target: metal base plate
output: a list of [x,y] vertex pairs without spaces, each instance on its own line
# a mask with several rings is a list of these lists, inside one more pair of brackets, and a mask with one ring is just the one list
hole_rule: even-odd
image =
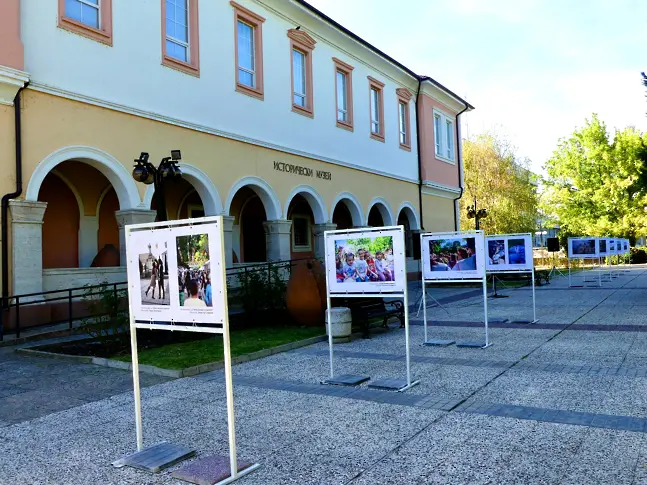
[[500,318],[497,317],[493,318],[488,318],[488,323],[504,323],[508,322],[508,319],[506,318]]
[[[213,485],[223,481],[231,476],[230,461],[229,456],[212,455],[197,460],[173,472],[171,476],[175,478],[199,485]],[[252,463],[238,459],[238,470],[239,472],[252,466]]]
[[509,323],[516,324],[529,324],[534,323],[530,320],[513,320]]
[[487,297],[491,298],[508,298],[509,296],[510,295],[505,295],[497,293],[489,296]]
[[134,453],[114,462],[113,466],[118,467],[129,466],[151,472],[155,473],[172,466],[196,454],[196,450],[182,446],[173,444],[167,442],[163,442]]
[[373,389],[385,390],[394,391],[399,391],[407,387],[408,383],[406,379],[398,379],[395,378],[391,379],[383,379],[377,380],[372,383],[368,385],[368,388]]
[[371,379],[369,376],[352,375],[346,374],[344,375],[339,375],[327,380],[322,382],[322,384],[332,385],[349,386],[356,386]]
[[428,346],[448,346],[453,344],[456,342],[453,340],[431,340],[424,342],[423,345]]
[[463,341],[461,342],[457,342],[456,345],[457,347],[470,348],[484,348],[486,347],[486,343],[482,341]]

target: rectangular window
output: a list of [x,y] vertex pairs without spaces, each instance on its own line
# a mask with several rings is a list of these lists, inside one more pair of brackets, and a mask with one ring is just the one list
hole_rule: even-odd
[[446,157],[449,159],[453,159],[453,124],[450,120],[446,120]]
[[377,80],[369,76],[369,92],[370,114],[370,137],[379,141],[384,141],[384,119],[383,92],[384,84]]
[[190,62],[189,39],[188,6],[188,0],[166,0],[166,51],[167,55],[184,62]]
[[348,115],[347,92],[347,76],[344,72],[337,71],[337,87],[336,85],[337,93],[337,120],[346,123],[348,122]]
[[76,20],[95,29],[99,29],[100,25],[100,15],[99,0],[65,0],[65,13],[68,18]]
[[108,45],[112,45],[112,0],[58,0],[58,26],[64,29],[103,43]]
[[292,111],[310,117],[314,117],[313,88],[312,59],[313,52],[316,42],[308,33],[302,30],[290,29],[287,34],[290,39],[290,51],[292,76],[291,80],[292,90]]
[[305,216],[297,215],[292,216],[292,241],[293,251],[309,251],[312,249],[310,232],[311,233],[309,218]]
[[255,55],[254,36],[254,28],[251,26],[239,20],[237,24],[238,30],[238,82],[251,88],[255,88],[255,64],[254,59]]
[[411,137],[409,103],[412,97],[412,93],[406,88],[397,88],[396,93],[398,100],[398,117],[399,139],[399,147],[410,152],[411,149]]
[[441,123],[440,125],[441,120],[440,115],[436,114],[434,116],[434,133],[435,147],[435,151],[436,155],[441,155]]
[[434,134],[436,158],[444,161],[453,163],[455,159],[455,140],[456,134],[455,130],[454,119],[444,113],[434,109]]
[[292,54],[293,60],[293,103],[298,106],[304,108],[306,107],[307,94],[306,81],[306,65],[305,67],[306,58],[305,54],[293,48]]
[[199,76],[199,49],[198,26],[198,0],[161,0],[162,6],[162,64],[192,75]]
[[336,58],[333,58],[335,69],[336,101],[336,126],[353,132],[353,112],[352,89],[352,72],[354,68],[346,63]]
[[260,99],[264,98],[263,83],[263,61],[262,38],[262,26],[266,19],[231,0],[230,4],[234,10],[234,35],[236,79],[236,91]]

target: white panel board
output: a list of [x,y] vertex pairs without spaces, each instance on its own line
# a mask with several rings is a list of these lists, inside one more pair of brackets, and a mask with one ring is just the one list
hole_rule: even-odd
[[[579,238],[568,238],[568,257],[572,259],[595,259],[599,258],[599,242],[597,238],[589,237],[581,237]],[[609,242],[607,242],[607,246],[609,249]]]
[[532,236],[527,234],[494,235],[486,237],[486,271],[490,272],[507,271],[532,271],[533,267]]
[[470,232],[452,232],[423,234],[421,241],[421,251],[423,263],[423,277],[427,280],[447,280],[476,279],[483,278],[485,274],[485,261],[484,236],[482,231],[472,231]]

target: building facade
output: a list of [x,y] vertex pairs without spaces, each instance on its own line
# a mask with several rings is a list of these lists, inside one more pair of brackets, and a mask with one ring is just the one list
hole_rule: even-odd
[[3,0],[0,9],[0,189],[2,197],[2,295],[31,293],[106,281],[125,281],[125,268],[96,255],[104,249],[118,252],[120,265],[125,263],[124,225],[155,220],[154,188],[135,182],[131,174],[134,158],[147,151],[155,164],[174,149],[182,151],[182,178],[168,183],[165,190],[168,219],[216,215],[226,215],[225,230],[228,265],[323,255],[323,232],[327,229],[404,224],[408,231],[408,256],[412,257],[414,231],[454,230],[458,225],[457,198],[461,196],[460,129],[459,114],[473,107],[431,78],[418,75],[300,0],[143,0],[61,0],[57,1]]

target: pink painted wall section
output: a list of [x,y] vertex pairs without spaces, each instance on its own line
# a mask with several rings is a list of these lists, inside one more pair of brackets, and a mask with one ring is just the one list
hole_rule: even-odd
[[[420,97],[421,108],[420,117],[420,146],[422,165],[422,179],[453,187],[459,187],[459,168],[458,163],[452,164],[436,159],[435,154],[434,123],[434,116],[433,112],[434,108],[440,110],[449,115],[455,116],[456,112],[453,111],[429,97],[423,94]],[[458,124],[454,122],[454,130]]]
[[0,66],[4,66],[19,70],[24,70],[24,50],[20,35],[20,0],[0,0]]

